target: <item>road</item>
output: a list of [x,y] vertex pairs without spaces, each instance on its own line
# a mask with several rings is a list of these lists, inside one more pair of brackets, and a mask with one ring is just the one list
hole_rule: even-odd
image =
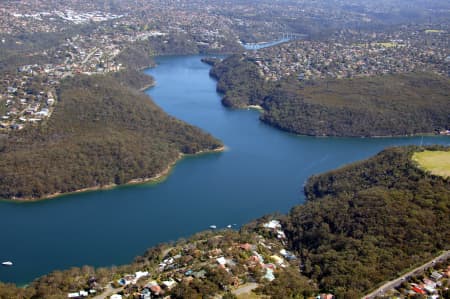
[[93,51],[90,52],[82,62],[81,64],[84,65],[92,56],[93,55],[97,52],[98,49],[95,47]]
[[371,293],[362,297],[362,299],[371,299],[382,295],[393,288],[397,287],[404,281],[411,276],[417,275],[424,272],[427,269],[433,266],[437,262],[444,261],[450,257],[450,250],[449,250],[434,258],[430,261],[395,279],[388,282],[383,285]]
[[94,297],[93,299],[104,299],[123,290],[123,287],[115,289],[111,286],[111,283],[107,283],[109,284],[107,285],[102,293]]
[[259,285],[256,283],[248,283],[240,287],[233,291],[231,292],[236,296],[244,294],[249,293],[253,290],[257,288]]

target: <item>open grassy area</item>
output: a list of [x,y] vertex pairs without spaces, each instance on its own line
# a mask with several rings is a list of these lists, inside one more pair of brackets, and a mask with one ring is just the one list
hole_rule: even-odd
[[259,295],[252,292],[248,292],[250,293],[245,293],[237,296],[238,299],[260,299],[269,298],[263,295]]
[[441,176],[446,177],[450,177],[450,151],[424,151],[422,152],[418,152],[413,155],[412,159],[418,163],[420,167],[426,170],[431,172],[432,174]]
[[[400,44],[399,44],[396,42],[372,42],[371,45],[374,46],[381,46],[387,48],[402,46],[405,46]],[[361,46],[366,48],[369,47],[369,43],[360,43],[355,45]]]
[[6,112],[6,102],[0,100],[0,116],[3,116]]
[[377,45],[382,46],[388,48],[395,47],[399,45],[395,42],[381,42],[379,43],[374,43],[374,45]]

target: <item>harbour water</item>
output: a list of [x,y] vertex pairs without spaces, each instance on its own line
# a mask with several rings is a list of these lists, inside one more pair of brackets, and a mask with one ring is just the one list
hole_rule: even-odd
[[373,138],[318,138],[297,136],[283,132],[261,123],[258,119],[258,112],[253,110],[233,110],[223,107],[215,90],[215,81],[208,76],[209,66],[200,61],[201,56],[158,57],[158,67],[145,71],[155,77],[157,83],[155,87],[147,91],[158,105],[171,115],[202,128],[223,141],[228,148],[225,152],[188,157],[177,163],[170,175],[161,183],[122,187],[111,190],[76,194],[50,200],[31,203],[0,202],[0,225],[2,229],[2,239],[0,249],[0,261],[12,260],[14,267],[0,267],[0,280],[22,284],[53,270],[85,265],[102,266],[118,265],[129,262],[152,245],[185,237],[214,225],[221,229],[230,224],[240,225],[271,212],[287,212],[292,206],[303,203],[302,186],[308,177],[370,156],[389,146],[412,144],[439,144],[450,145],[450,137]]

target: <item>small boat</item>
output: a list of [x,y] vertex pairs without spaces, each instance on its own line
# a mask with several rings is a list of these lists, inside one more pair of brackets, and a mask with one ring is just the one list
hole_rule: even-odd
[[1,265],[6,266],[11,266],[14,264],[10,261],[6,261],[1,263],[3,264]]
[[212,229],[216,229],[218,227],[215,225],[210,225],[209,227]]
[[227,225],[227,228],[232,228],[232,225],[230,224],[231,225]]

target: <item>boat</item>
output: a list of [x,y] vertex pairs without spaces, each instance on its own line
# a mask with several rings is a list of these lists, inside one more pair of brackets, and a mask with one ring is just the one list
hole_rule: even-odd
[[210,225],[211,230],[212,229],[216,229],[218,227],[215,225]]
[[1,265],[6,266],[11,266],[14,264],[10,261],[6,261],[1,263],[3,264]]

